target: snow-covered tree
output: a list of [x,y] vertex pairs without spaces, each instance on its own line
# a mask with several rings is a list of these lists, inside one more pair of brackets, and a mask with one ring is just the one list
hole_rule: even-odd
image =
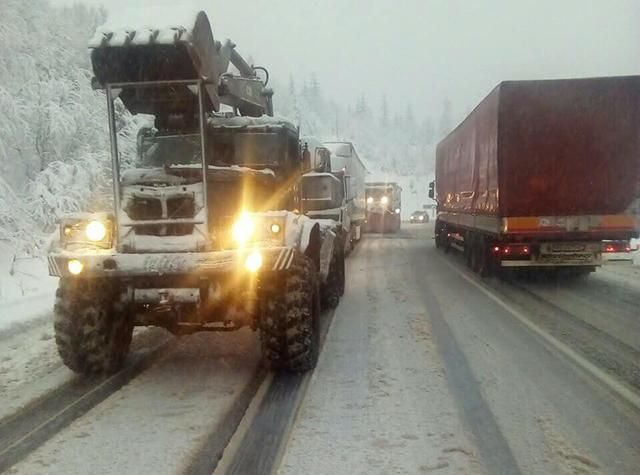
[[87,41],[106,17],[104,10],[91,8],[79,4],[64,8],[54,8],[46,0],[1,0],[0,5],[0,171],[3,181],[0,185],[0,239],[18,247],[33,249],[33,244],[65,212],[92,208],[103,202],[108,191],[108,135],[104,94],[92,89]]

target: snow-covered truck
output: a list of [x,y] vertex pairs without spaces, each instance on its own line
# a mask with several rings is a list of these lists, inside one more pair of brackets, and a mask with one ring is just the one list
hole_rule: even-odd
[[[95,87],[105,91],[111,141],[114,211],[70,216],[62,220],[59,238],[53,245],[48,256],[50,273],[61,278],[55,301],[55,335],[60,357],[69,368],[83,374],[111,372],[121,367],[128,352],[134,326],[159,325],[178,335],[201,331],[230,331],[246,326],[259,330],[263,355],[274,368],[297,372],[314,368],[319,352],[320,288],[335,285],[336,261],[334,250],[335,222],[313,220],[292,211],[299,208],[298,181],[303,169],[298,129],[286,121],[272,117],[271,92],[230,43],[215,42],[207,16],[200,11],[188,21],[156,29],[101,29],[90,44]],[[130,143],[118,133],[116,110],[126,110],[153,123],[138,133],[137,152],[132,154]],[[219,113],[221,103],[233,107],[234,113]],[[230,62],[239,70],[239,76],[226,73]]]
[[337,272],[331,273],[330,279],[337,279],[321,291],[323,303],[329,307],[336,307],[340,297],[344,294],[345,284],[345,275],[344,258],[348,253],[351,247],[349,237],[350,224],[348,212],[347,183],[345,176],[331,173],[331,158],[329,150],[316,138],[311,136],[306,136],[301,138],[305,171],[300,180],[300,211],[311,219],[331,222],[336,233],[336,238],[334,246],[334,258]]
[[366,219],[366,208],[365,185],[367,170],[357,151],[356,146],[351,142],[345,141],[339,142],[324,142],[323,144],[330,152],[330,172],[344,183],[345,211],[343,218],[343,226],[346,231],[346,245],[349,249],[360,241],[364,224]]
[[630,239],[638,236],[640,224],[633,210],[637,203],[640,179],[640,76],[537,81],[511,81],[500,83],[437,148],[435,190],[429,190],[432,198],[437,191],[438,214],[435,229],[436,246],[446,250],[452,248],[462,251],[470,267],[482,275],[503,268],[563,268],[578,274],[587,274],[607,260],[605,255],[630,258]]
[[304,214],[315,219],[329,219],[338,223],[339,229],[338,237],[346,255],[351,251],[354,229],[352,223],[353,200],[349,198],[349,191],[350,177],[342,170],[338,172],[332,172],[331,167],[332,160],[331,153],[317,137],[307,136],[300,139],[308,157],[306,161],[309,165],[307,173],[303,175],[300,185],[301,197],[301,209]]
[[366,224],[366,228],[367,232],[378,232],[382,233],[391,232],[399,232],[401,225],[401,214],[402,204],[401,199],[402,189],[396,182],[371,182],[366,184],[366,201],[367,205]]

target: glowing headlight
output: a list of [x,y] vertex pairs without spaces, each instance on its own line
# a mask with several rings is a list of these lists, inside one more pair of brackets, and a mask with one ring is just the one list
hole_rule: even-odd
[[421,221],[425,220],[424,219],[424,216],[420,215],[418,219]]
[[85,233],[88,239],[95,242],[102,241],[106,237],[107,233],[107,229],[105,225],[100,221],[95,220],[88,223],[86,227]]
[[400,214],[401,210],[398,208],[395,209],[395,214]]
[[254,273],[258,271],[261,267],[263,263],[263,259],[261,254],[258,250],[254,250],[246,257],[245,262],[245,268],[250,272]]
[[383,196],[380,201],[382,203],[380,204],[387,205],[389,200],[387,196]]
[[243,212],[234,224],[232,228],[232,237],[238,244],[242,245],[249,241],[253,236],[255,229],[255,224],[252,218],[248,214]]
[[371,197],[371,196],[367,198],[367,203],[372,204],[374,200],[373,197]]
[[76,259],[72,259],[68,261],[67,265],[69,272],[73,275],[79,275],[83,270],[83,263]]
[[281,226],[277,223],[273,223],[270,228],[271,232],[274,234],[278,234],[281,230]]

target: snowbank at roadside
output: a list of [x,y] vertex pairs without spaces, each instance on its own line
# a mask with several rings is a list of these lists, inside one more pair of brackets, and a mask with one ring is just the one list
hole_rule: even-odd
[[39,258],[17,255],[7,246],[0,245],[0,332],[16,324],[24,324],[51,311],[58,278],[49,277],[45,258]]

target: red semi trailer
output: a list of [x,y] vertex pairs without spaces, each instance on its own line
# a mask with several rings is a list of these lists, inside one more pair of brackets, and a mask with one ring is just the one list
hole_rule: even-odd
[[567,267],[580,272],[590,272],[603,263],[603,253],[624,253],[630,251],[629,240],[638,236],[639,222],[633,211],[640,197],[640,76],[530,81],[510,81],[499,84],[437,148],[435,188],[437,192],[438,215],[435,227],[436,246],[446,249],[456,248],[464,253],[470,267],[482,275],[502,267]]

